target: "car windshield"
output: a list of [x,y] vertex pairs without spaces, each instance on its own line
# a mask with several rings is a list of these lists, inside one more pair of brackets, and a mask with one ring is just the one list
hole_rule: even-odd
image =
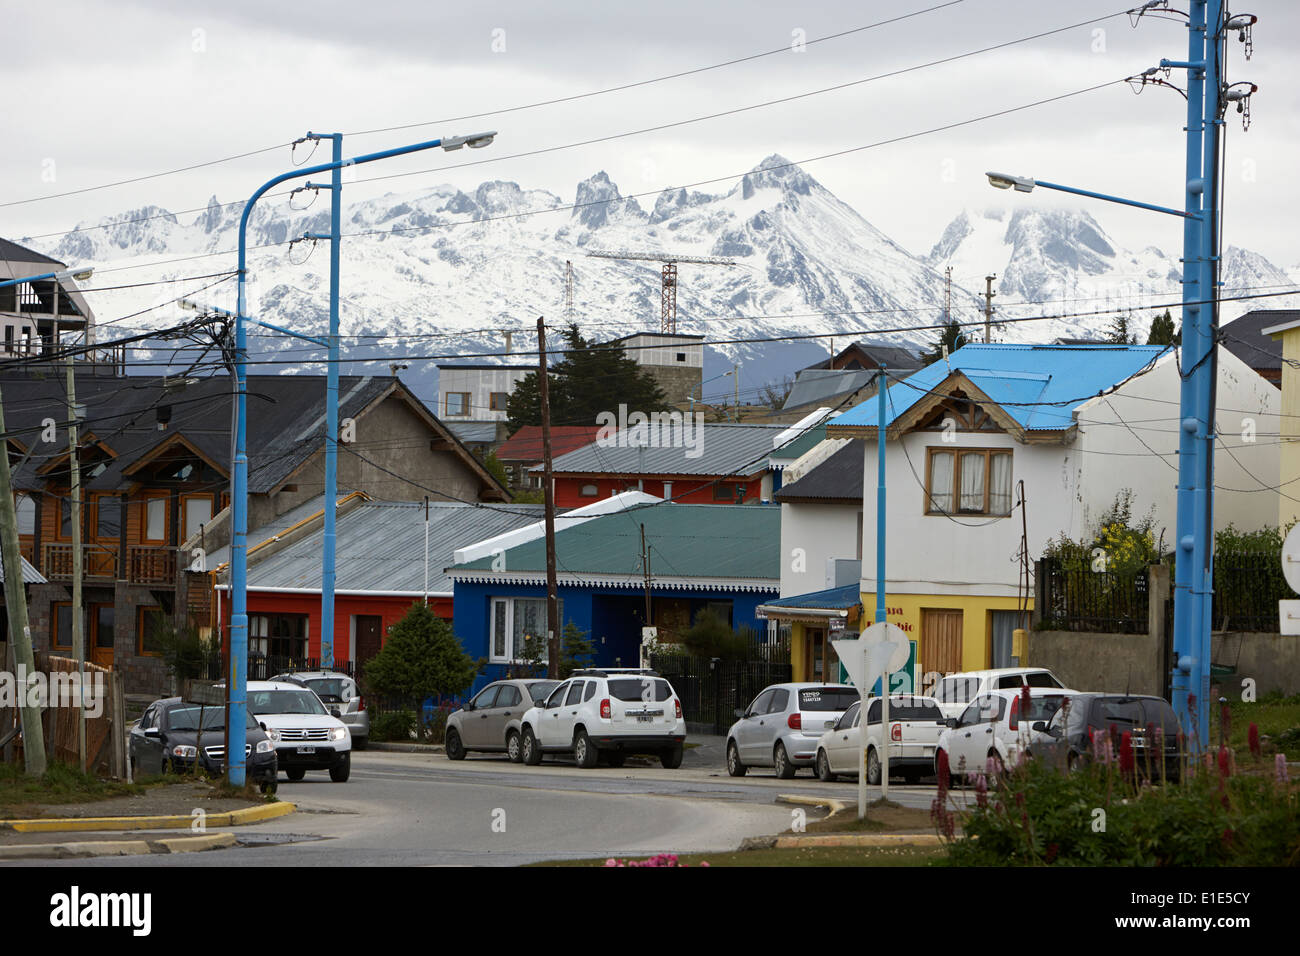
[[539,704],[543,702],[547,696],[558,684],[558,682],[552,681],[543,681],[529,685],[528,690],[531,698],[533,702]]
[[1030,698],[1028,708],[1021,713],[1021,718],[1031,722],[1051,720],[1060,708],[1064,699],[1064,695],[1046,695],[1041,697],[1035,696]]
[[328,715],[320,701],[311,690],[293,690],[250,691],[248,697],[248,707],[251,712],[257,714],[289,714]]
[[637,677],[629,678],[610,679],[608,683],[610,695],[618,700],[626,702],[638,701],[643,699],[643,689],[647,683],[654,683],[654,701],[666,701],[672,695],[667,681],[661,678]]
[[[167,728],[172,731],[196,731],[200,729],[200,719],[203,731],[225,729],[225,708],[221,705],[202,707],[195,705],[181,705],[168,710],[166,718]],[[246,728],[253,729],[259,727],[251,714],[246,712]]]
[[315,679],[303,681],[309,689],[316,693],[320,699],[327,702],[336,703],[342,702],[345,698],[346,680],[339,678],[328,678],[324,679]]
[[812,687],[799,690],[800,711],[844,711],[855,701],[860,701],[862,695],[856,690],[851,688],[829,687]]
[[944,716],[937,704],[932,701],[921,698],[901,698],[891,697],[889,704],[889,715],[891,720],[909,720],[913,721],[942,720]]
[[1143,720],[1141,701],[1132,699],[1112,698],[1098,700],[1094,706],[1094,725],[1104,727],[1114,724],[1141,724]]
[[1063,688],[1063,686],[1050,672],[1038,672],[1036,673],[1030,673],[1025,675],[1025,682],[1028,686],[1036,688],[1044,687],[1049,688]]

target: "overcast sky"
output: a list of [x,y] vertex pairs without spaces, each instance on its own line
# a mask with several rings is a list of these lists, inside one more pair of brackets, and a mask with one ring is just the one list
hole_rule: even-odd
[[[501,135],[491,148],[388,162],[384,174],[502,158],[488,163],[349,188],[353,197],[447,182],[467,189],[488,178],[546,188],[571,201],[577,181],[604,169],[626,194],[740,174],[774,152],[795,160],[911,134],[1138,73],[1163,57],[1186,57],[1186,28],[1151,18],[1133,29],[1125,16],[897,77],[695,124],[537,156],[508,159],[510,154],[663,124],[860,79],[1118,12],[1125,0],[968,0],[885,26],[791,50],[806,41],[941,4],[943,0],[872,2],[609,2],[448,3],[441,0],[284,3],[241,1],[178,4],[160,1],[5,3],[6,54],[0,61],[7,135],[0,156],[0,204],[148,174],[289,141],[307,131],[359,131],[485,112],[651,78],[774,49],[778,55],[576,102],[346,139],[348,155],[448,134],[496,128]],[[1178,207],[1182,201],[1184,101],[1172,90],[1148,89],[1139,97],[1119,85],[976,124],[807,164],[804,169],[912,252],[925,253],[961,208],[1054,202],[1052,195],[993,193],[982,173],[995,168]],[[1300,6],[1287,0],[1256,0],[1247,8],[1260,16],[1252,61],[1233,42],[1231,77],[1259,83],[1248,134],[1233,113],[1229,122],[1225,224],[1228,242],[1260,251],[1282,267],[1300,265],[1300,233],[1286,212],[1300,205],[1297,147],[1300,143]],[[0,209],[0,234],[13,238],[69,229],[82,221],[154,204],[177,210],[245,197],[264,180],[290,167],[288,148],[169,177]],[[1177,249],[1182,231],[1176,220],[1094,203],[1086,205],[1123,244]]]

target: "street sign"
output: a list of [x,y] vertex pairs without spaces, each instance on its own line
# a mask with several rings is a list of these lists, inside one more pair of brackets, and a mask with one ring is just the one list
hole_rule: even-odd
[[1294,592],[1300,595],[1300,522],[1291,529],[1287,535],[1283,544],[1281,560],[1283,573],[1287,582]]
[[[898,625],[884,623],[872,624],[858,639],[840,639],[831,641],[849,682],[860,689],[868,688],[878,680],[881,672],[887,668],[891,672],[899,670],[907,665],[911,655],[911,643]],[[864,666],[868,666],[871,673],[869,679],[863,672]],[[869,653],[874,658],[869,662],[863,658]]]

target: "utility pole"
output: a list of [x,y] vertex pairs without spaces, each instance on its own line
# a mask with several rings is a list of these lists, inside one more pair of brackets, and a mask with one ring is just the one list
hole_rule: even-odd
[[86,748],[84,703],[85,661],[86,653],[83,614],[82,578],[83,574],[82,506],[78,449],[79,445],[78,414],[76,401],[74,367],[71,352],[65,355],[67,397],[69,414],[69,458],[73,552],[72,599],[72,638],[77,665],[80,694],[78,713],[78,753],[81,772],[86,772]]
[[986,291],[985,293],[986,303],[984,312],[985,316],[985,335],[984,340],[985,344],[991,343],[991,320],[994,310],[992,304],[992,299],[996,294],[993,290],[992,283],[996,278],[996,274],[986,275]]
[[950,264],[945,270],[945,300],[944,321],[945,325],[951,321],[952,268]]
[[555,543],[555,512],[552,464],[550,410],[544,318],[540,316],[537,323],[539,358],[539,390],[542,424],[543,450],[544,514],[547,579],[547,616],[548,678],[559,679],[560,640]]
[[[30,678],[35,673],[35,667],[24,585],[14,496],[11,477],[7,441],[0,450],[0,554],[5,572],[5,594],[9,625],[9,634],[17,669],[24,678]],[[30,776],[41,776],[46,772],[46,760],[40,706],[31,704],[27,692],[27,685],[24,680],[18,686],[25,769]],[[0,434],[5,433],[2,396],[0,396]]]
[[645,597],[645,609],[640,656],[640,665],[643,669],[651,667],[649,655],[645,651],[646,641],[650,639],[653,632],[652,615],[651,582],[650,560],[648,549],[646,545],[644,523],[640,523],[642,561]]

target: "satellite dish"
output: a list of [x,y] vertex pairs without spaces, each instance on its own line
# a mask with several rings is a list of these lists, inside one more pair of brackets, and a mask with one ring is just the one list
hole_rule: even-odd
[[1288,584],[1295,593],[1300,594],[1300,522],[1287,534],[1283,545],[1281,559],[1283,574]]

